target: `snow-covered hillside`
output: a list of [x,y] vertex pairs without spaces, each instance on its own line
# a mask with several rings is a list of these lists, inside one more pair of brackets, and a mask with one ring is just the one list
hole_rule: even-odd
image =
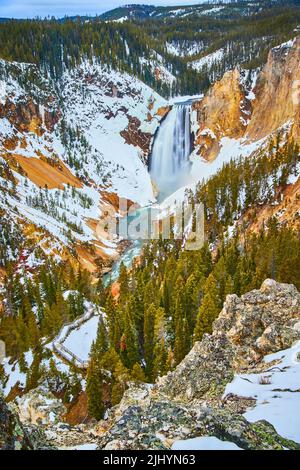
[[[95,228],[99,219],[110,206],[110,212],[118,212],[116,196],[130,200],[144,206],[154,199],[151,181],[147,170],[146,159],[153,135],[161,118],[158,109],[165,104],[165,100],[136,78],[101,65],[85,61],[70,71],[66,69],[61,78],[56,81],[45,79],[37,67],[27,64],[0,62],[0,87],[1,93],[0,132],[1,142],[0,155],[2,167],[8,166],[12,172],[10,180],[1,171],[0,207],[16,216],[22,217],[26,223],[32,223],[48,233],[62,246],[75,243],[91,243],[96,239]],[[103,256],[116,256],[115,239],[108,240],[104,233],[98,231],[97,236]],[[29,75],[33,78],[30,86],[28,79]]]

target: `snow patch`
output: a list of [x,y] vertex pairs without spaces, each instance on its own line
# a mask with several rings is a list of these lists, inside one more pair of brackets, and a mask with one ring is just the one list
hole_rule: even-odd
[[243,450],[235,444],[231,442],[227,441],[222,441],[216,437],[212,436],[207,437],[201,437],[187,440],[175,441],[172,446],[172,450]]
[[271,423],[279,434],[284,437],[300,443],[300,363],[299,359],[300,349],[300,340],[294,346],[288,349],[266,356],[264,360],[267,364],[275,360],[279,363],[269,368],[266,372],[257,374],[239,374],[234,377],[233,381],[226,386],[224,397],[231,393],[240,396],[256,398],[256,405],[247,411],[244,415],[247,420],[251,422],[255,422],[263,419]]

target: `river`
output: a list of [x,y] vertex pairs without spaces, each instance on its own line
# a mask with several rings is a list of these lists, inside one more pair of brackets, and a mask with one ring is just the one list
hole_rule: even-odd
[[[131,241],[130,247],[126,249],[118,261],[114,263],[110,272],[104,276],[104,285],[106,286],[118,278],[120,267],[122,263],[128,268],[130,268],[134,259],[140,255],[143,244],[149,237],[151,220],[155,219],[160,210],[159,205],[169,196],[181,187],[186,185],[190,180],[190,162],[189,158],[192,151],[191,130],[191,109],[192,101],[190,100],[185,102],[175,103],[165,119],[163,121],[155,137],[150,157],[150,175],[159,192],[157,198],[158,204],[138,209],[135,213],[123,218],[120,222],[125,229],[122,233],[122,237]],[[126,233],[126,227],[129,227],[129,233]],[[141,224],[144,228],[139,228]]]

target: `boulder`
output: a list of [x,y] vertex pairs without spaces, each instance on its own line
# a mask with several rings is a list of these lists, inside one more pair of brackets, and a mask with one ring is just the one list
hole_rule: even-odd
[[46,392],[40,387],[29,392],[18,400],[18,410],[20,419],[22,423],[37,425],[47,425],[56,423],[60,421],[66,412],[66,409],[60,400],[56,398],[51,392]]

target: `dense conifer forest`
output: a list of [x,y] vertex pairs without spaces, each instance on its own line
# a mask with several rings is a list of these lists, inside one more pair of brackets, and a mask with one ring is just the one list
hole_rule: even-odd
[[[221,16],[200,16],[196,13],[181,17],[160,16],[146,19],[133,17],[130,21],[122,23],[104,20],[100,17],[92,18],[66,18],[62,21],[51,19],[24,20],[20,21],[12,20],[4,22],[0,28],[0,57],[6,60],[38,64],[42,68],[47,77],[59,78],[65,69],[71,68],[83,60],[96,60],[112,68],[132,73],[165,96],[176,95],[194,94],[205,91],[215,79],[222,76],[225,71],[239,64],[246,68],[256,68],[264,64],[270,48],[293,37],[300,22],[299,8],[291,2],[276,5],[265,2],[265,8],[255,8],[245,11],[244,7],[240,10],[235,6],[234,12],[228,7]],[[177,78],[172,84],[163,82],[155,77],[149,63],[157,58]],[[226,52],[220,60],[208,64],[200,71],[194,70],[190,64],[206,55],[224,49]],[[188,52],[192,45],[197,45],[196,52],[183,56],[171,54],[168,43],[180,48],[182,52]]]

